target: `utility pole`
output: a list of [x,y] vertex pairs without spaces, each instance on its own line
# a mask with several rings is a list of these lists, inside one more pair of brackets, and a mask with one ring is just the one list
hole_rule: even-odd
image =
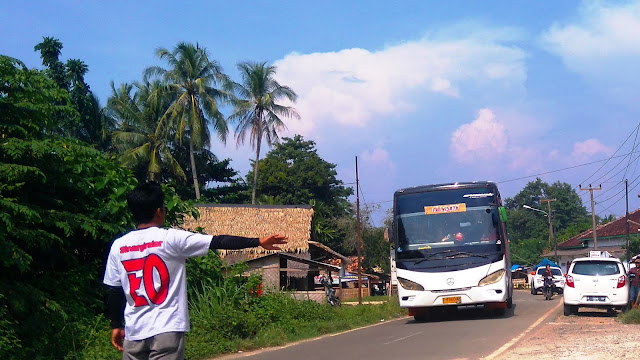
[[630,242],[630,238],[629,217],[629,211],[628,190],[628,179],[625,179],[625,188],[626,210],[626,222],[625,220],[626,226],[626,254],[627,266],[627,270],[630,270],[630,248],[629,250]]
[[357,221],[357,254],[358,260],[357,258],[358,274],[358,299],[359,305],[362,305],[362,287],[361,264],[361,249],[360,224],[360,218],[359,195],[359,188],[358,165],[358,160],[356,155],[355,159],[356,165],[356,199]]
[[548,208],[547,214],[549,226],[549,243],[553,240],[554,248],[554,261],[557,265],[558,263],[557,247],[555,235],[553,229],[553,217],[551,209],[551,202],[553,202],[557,200],[558,199],[542,199],[539,201],[548,203],[547,204],[547,210]]
[[601,190],[602,186],[600,184],[598,188],[591,187],[593,186],[589,183],[589,188],[584,188],[586,189],[581,188],[580,184],[578,189],[588,191],[590,192],[591,205],[592,213],[592,228],[594,244],[594,250],[598,250],[597,244],[596,227],[595,213],[594,206],[594,202],[593,191],[596,190]]

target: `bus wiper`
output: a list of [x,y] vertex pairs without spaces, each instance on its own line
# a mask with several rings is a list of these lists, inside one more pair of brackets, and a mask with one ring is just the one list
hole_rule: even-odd
[[464,252],[453,250],[444,250],[442,251],[435,252],[425,255],[424,258],[419,260],[414,263],[416,265],[422,262],[430,259],[436,255],[446,254],[448,255],[443,257],[439,259],[450,259],[460,257],[480,257],[485,258],[489,257],[485,254],[477,253]]
[[431,258],[435,256],[436,255],[446,254],[456,252],[456,250],[442,250],[444,251],[439,251],[428,254],[425,254],[423,259],[421,259],[415,262],[414,264],[418,264]]
[[444,259],[448,259],[460,257],[478,257],[487,258],[488,256],[484,254],[477,253],[461,252],[457,252],[452,254],[451,254],[446,257],[444,257]]

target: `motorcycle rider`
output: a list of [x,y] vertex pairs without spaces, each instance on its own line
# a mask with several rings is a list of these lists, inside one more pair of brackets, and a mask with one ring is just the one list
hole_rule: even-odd
[[333,280],[331,276],[329,275],[323,275],[321,279],[321,282],[325,289],[327,299],[327,303],[332,306],[339,305],[340,301],[338,297],[336,296],[336,292],[334,288],[332,286]]
[[553,281],[553,277],[550,266],[551,265],[547,264],[545,270],[542,275],[543,277],[543,283],[544,285],[543,290],[543,294],[546,294],[546,292],[549,286],[553,287],[552,288],[552,295],[553,293],[553,289],[554,285]]

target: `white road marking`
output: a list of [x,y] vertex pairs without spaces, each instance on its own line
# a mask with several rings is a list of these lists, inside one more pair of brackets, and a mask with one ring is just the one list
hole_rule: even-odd
[[494,352],[486,357],[485,359],[493,359],[501,354],[518,341],[537,326],[545,319],[559,308],[564,303],[559,301],[556,306],[543,315],[535,322],[526,329],[526,330]]
[[388,345],[399,341],[404,340],[408,338],[413,337],[413,336],[421,334],[423,332],[419,332],[417,333],[416,333],[400,338],[384,343],[384,345]]

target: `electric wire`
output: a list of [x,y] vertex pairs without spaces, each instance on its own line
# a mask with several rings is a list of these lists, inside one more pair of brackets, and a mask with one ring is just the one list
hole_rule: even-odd
[[[636,128],[636,134],[634,139],[634,143],[632,149],[632,151],[634,151],[638,145],[637,146],[638,132],[638,128]],[[629,157],[629,161],[626,168],[625,173],[623,176],[623,179],[625,179],[629,168],[631,163],[631,157]]]
[[[505,183],[536,177],[553,173],[572,169],[590,165],[601,162],[610,160],[611,158],[606,159],[602,159],[589,162],[572,166],[559,169],[552,170],[545,172],[534,174],[516,178],[508,179],[504,180],[496,181],[496,183]],[[625,156],[629,154],[623,154],[613,157],[614,158]]]
[[[594,200],[601,197],[612,189],[617,185],[618,185],[624,182],[622,181],[616,181],[614,185],[601,193],[594,197]],[[606,183],[617,176],[624,169],[620,169],[617,173],[608,178],[607,180],[603,181],[603,183]],[[636,162],[636,166],[637,164],[637,160],[640,159],[640,155],[637,155],[632,161]],[[635,171],[634,169],[634,173],[635,175]],[[626,178],[626,175],[625,177],[622,178]]]
[[[625,145],[632,135],[633,135],[634,131],[632,131],[627,138],[618,148],[606,162],[591,175],[584,180],[585,181],[580,182],[580,184],[585,183],[599,171],[607,164],[609,160],[613,159],[620,149]],[[635,128],[636,133],[640,127],[640,123],[638,123],[638,124]]]
[[[609,200],[616,196],[620,195],[619,198],[604,209],[600,210],[599,213],[602,214],[607,210],[614,206],[615,205],[620,201],[625,199],[626,194],[622,194],[625,190],[624,188],[617,193],[613,196],[603,201],[598,202],[598,204],[602,203],[606,203]],[[634,179],[634,180],[629,184],[633,186],[628,191],[632,191],[636,189],[640,183],[640,175]]]

